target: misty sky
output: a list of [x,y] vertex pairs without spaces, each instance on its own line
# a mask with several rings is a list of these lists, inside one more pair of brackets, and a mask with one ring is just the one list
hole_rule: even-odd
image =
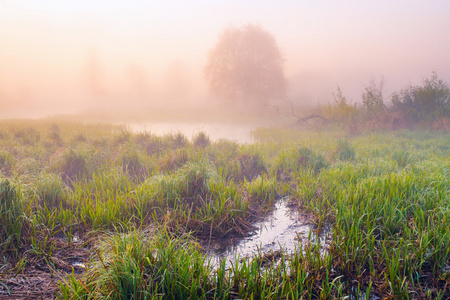
[[[291,83],[290,94],[294,101],[311,103],[332,101],[332,92],[340,85],[345,95],[358,102],[362,90],[372,77],[378,80],[383,76],[385,81],[385,96],[409,84],[420,84],[423,78],[435,70],[440,77],[450,83],[450,0],[411,1],[337,1],[153,1],[42,1],[0,0],[0,100],[27,104],[29,100],[36,105],[75,108],[92,105],[92,93],[119,100],[134,98],[156,101],[158,97],[208,98],[202,74],[208,51],[213,47],[221,30],[230,25],[259,24],[275,36],[286,60],[286,74]],[[180,92],[173,91],[175,85]]]

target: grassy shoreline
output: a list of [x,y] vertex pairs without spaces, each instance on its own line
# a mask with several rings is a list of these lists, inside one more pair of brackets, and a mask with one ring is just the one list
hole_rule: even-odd
[[[31,277],[30,269],[37,268],[62,279],[53,280],[46,296],[76,299],[112,298],[117,299],[231,299],[235,298],[256,299],[320,299],[376,296],[389,299],[446,299],[450,294],[450,135],[429,131],[380,131],[351,136],[338,129],[315,131],[261,127],[253,132],[254,144],[240,144],[224,140],[213,142],[202,132],[190,139],[178,133],[161,136],[144,133],[133,133],[121,126],[102,124],[81,124],[73,122],[15,121],[0,126],[1,251],[0,292],[14,294],[14,279]],[[223,265],[217,269],[210,267],[200,246],[203,240],[247,234],[254,222],[282,196],[289,196],[299,208],[311,214],[316,229],[333,228],[329,251],[324,253],[313,239],[292,256],[284,256],[275,264],[263,253],[227,269]],[[82,270],[70,264],[75,259],[83,260],[88,267]]]

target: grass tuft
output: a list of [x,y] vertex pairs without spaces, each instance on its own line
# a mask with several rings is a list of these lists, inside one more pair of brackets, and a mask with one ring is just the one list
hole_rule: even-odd
[[194,146],[202,148],[204,148],[210,145],[210,141],[209,137],[205,132],[201,131],[200,130],[193,138],[193,142]]

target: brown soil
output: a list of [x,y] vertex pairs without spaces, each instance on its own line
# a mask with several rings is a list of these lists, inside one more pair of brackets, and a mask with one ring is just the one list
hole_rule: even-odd
[[80,266],[74,266],[74,262],[84,263],[88,262],[90,255],[89,247],[83,240],[79,239],[68,245],[64,238],[57,237],[53,237],[51,242],[54,242],[54,250],[51,257],[47,258],[30,252],[26,253],[26,266],[18,272],[16,268],[10,268],[4,273],[0,273],[0,299],[55,299],[59,282],[64,279],[73,272],[75,274],[80,274],[85,270]]

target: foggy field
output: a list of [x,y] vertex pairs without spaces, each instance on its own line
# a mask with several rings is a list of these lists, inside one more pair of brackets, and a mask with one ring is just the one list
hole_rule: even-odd
[[112,1],[0,0],[0,299],[148,300],[333,299],[361,300],[450,299],[450,0],[412,1],[204,1]]
[[448,299],[450,295],[450,139],[449,133],[428,130],[364,131],[355,136],[339,126],[330,126],[319,130],[279,127],[251,128],[252,141],[240,143],[225,139],[213,139],[201,131],[192,135],[175,132],[159,135],[151,131],[133,132],[128,126],[47,120],[0,120],[0,297],[31,298],[90,299],[340,299]]

